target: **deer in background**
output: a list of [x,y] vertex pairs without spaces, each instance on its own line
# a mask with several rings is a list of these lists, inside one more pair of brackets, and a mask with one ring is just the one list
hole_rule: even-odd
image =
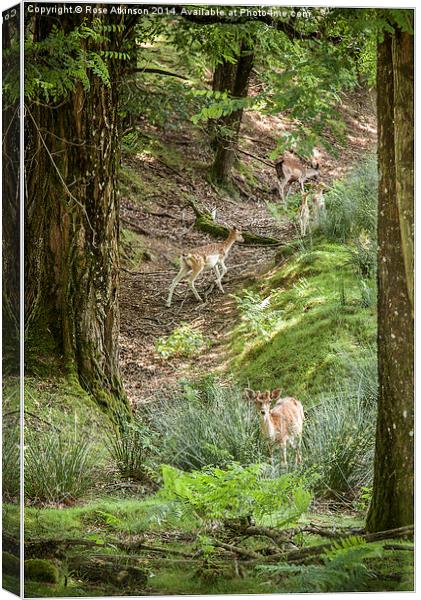
[[[246,389],[245,392],[249,400],[254,400],[257,409],[259,410],[261,427],[263,434],[268,438],[272,445],[278,445],[282,451],[282,464],[287,465],[287,446],[288,444],[295,448],[295,464],[301,463],[301,441],[304,418],[304,412],[301,402],[291,397],[280,398],[281,390],[277,389],[263,392]],[[272,400],[278,400],[272,410],[270,406]]]
[[[320,174],[318,163],[310,167],[305,165],[301,159],[294,153],[290,152],[288,156],[284,156],[277,160],[275,164],[275,167],[278,178],[278,186],[280,195],[284,203],[289,193],[292,183],[297,182],[299,183],[302,192],[304,192],[304,183],[309,180],[318,179]],[[285,197],[285,190],[287,187],[287,193]]]
[[326,214],[326,209],[325,200],[323,194],[324,191],[328,186],[322,182],[319,182],[317,190],[312,199],[312,208],[313,218],[317,226],[321,224],[320,223],[324,218]]
[[308,204],[308,193],[304,195],[299,212],[299,216],[300,232],[302,237],[306,236],[307,229],[309,225],[310,216],[310,212]]
[[225,264],[225,260],[234,243],[244,241],[240,230],[234,227],[229,230],[228,238],[224,241],[219,243],[214,243],[193,249],[189,254],[180,256],[180,270],[174,278],[170,286],[166,306],[170,307],[174,290],[179,283],[184,279],[188,281],[193,293],[198,301],[203,302],[195,287],[195,282],[199,275],[205,270],[213,269],[216,275],[216,283],[221,292],[224,293],[221,281],[228,269]]

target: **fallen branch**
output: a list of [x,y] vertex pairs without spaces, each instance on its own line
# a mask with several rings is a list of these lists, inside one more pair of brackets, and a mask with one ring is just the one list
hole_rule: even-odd
[[[219,224],[214,221],[210,213],[201,211],[194,200],[190,197],[189,202],[196,216],[195,226],[200,230],[210,234],[215,237],[222,238],[226,238],[229,232],[229,228]],[[247,231],[243,231],[242,234],[245,242],[249,245],[249,244],[265,246],[272,246],[283,245],[283,242],[278,239],[271,237],[261,236]]]
[[130,228],[143,235],[151,236],[151,232],[143,228],[124,217],[121,217],[121,221],[129,226]]
[[[302,562],[310,558],[317,558],[327,550],[331,549],[334,545],[332,542],[320,545],[301,549],[286,553],[274,555],[268,558],[267,560],[274,561],[280,560],[283,562]],[[399,528],[373,533],[364,534],[360,536],[363,539],[368,543],[373,543],[381,540],[410,537],[414,535],[414,527],[412,525]],[[351,535],[347,535],[341,539],[345,539]]]
[[249,559],[256,559],[261,560],[261,556],[255,552],[251,550],[247,550],[233,545],[222,542],[218,540],[212,540],[212,544],[219,547]]
[[246,151],[242,150],[239,148],[237,148],[236,151],[251,157],[260,162],[261,162],[267,166],[271,167],[271,168],[275,169],[275,164],[272,162],[265,161],[265,160],[253,154]]

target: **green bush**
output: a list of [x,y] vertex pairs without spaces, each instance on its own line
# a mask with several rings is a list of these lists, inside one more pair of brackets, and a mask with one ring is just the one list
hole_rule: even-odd
[[43,559],[29,559],[25,561],[24,566],[25,580],[29,580],[48,583],[57,583],[59,578],[58,568],[50,561]]
[[266,460],[267,456],[266,442],[261,438],[257,412],[254,405],[243,399],[239,388],[222,386],[217,380],[209,377],[196,384],[184,382],[182,391],[171,399],[147,405],[144,410],[160,439],[159,454],[159,461],[187,470],[198,469],[207,466],[224,466],[234,461],[245,465]]
[[76,430],[70,431],[64,428],[61,432],[54,430],[49,432],[29,431],[25,433],[25,496],[28,501],[39,503],[54,503],[81,498],[94,486],[96,479],[95,473],[98,466],[98,456],[94,457],[93,447],[86,434],[82,434]]
[[371,239],[375,237],[377,222],[377,193],[378,183],[377,162],[375,156],[369,156],[367,160],[358,165],[347,178],[335,181],[331,189],[325,194],[326,202],[326,217],[319,230],[329,239],[333,241],[346,242],[353,239],[358,239],[361,234],[367,234]]
[[267,469],[261,464],[252,464],[245,467],[235,463],[223,468],[211,468],[186,473],[167,465],[163,465],[163,487],[159,494],[161,498],[182,506],[182,510],[191,512],[203,521],[242,519],[252,519],[259,523],[280,527],[293,526],[308,508],[311,500],[311,495],[302,479],[295,474],[287,474],[274,478],[267,478]]
[[167,358],[174,356],[182,356],[189,357],[209,346],[209,341],[205,339],[201,332],[196,331],[191,325],[184,323],[173,331],[168,337],[162,337],[157,340],[156,345],[156,350],[162,357]]

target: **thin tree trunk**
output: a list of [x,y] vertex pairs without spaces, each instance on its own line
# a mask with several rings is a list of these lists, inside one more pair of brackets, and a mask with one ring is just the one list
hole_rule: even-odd
[[[379,367],[379,394],[375,459],[373,497],[367,520],[367,531],[379,531],[412,524],[414,516],[413,497],[414,488],[413,471],[414,464],[413,447],[414,408],[413,403],[413,326],[400,223],[400,207],[410,203],[411,197],[402,198],[399,204],[397,186],[401,193],[411,194],[411,188],[406,183],[407,178],[411,179],[414,167],[410,163],[411,136],[405,143],[399,128],[401,120],[401,109],[395,99],[400,97],[400,79],[406,75],[402,72],[394,74],[394,67],[400,71],[399,61],[392,62],[392,52],[396,56],[404,49],[398,36],[393,43],[393,35],[386,33],[384,39],[378,46],[378,70],[377,77],[378,95],[379,169],[380,173],[378,219],[378,345]],[[397,156],[394,151],[398,144],[405,157],[408,170],[402,177],[406,182],[397,184]],[[411,90],[408,81],[405,90]]]
[[[243,112],[242,108],[218,120],[217,126],[212,144],[215,150],[215,156],[211,171],[211,177],[217,184],[229,186],[231,182],[231,174],[236,155],[236,150]],[[233,98],[246,98],[248,93],[249,80],[254,61],[253,44],[247,44],[243,42],[238,60],[235,64],[224,62],[217,66],[214,76],[213,89],[219,91],[227,91]]]

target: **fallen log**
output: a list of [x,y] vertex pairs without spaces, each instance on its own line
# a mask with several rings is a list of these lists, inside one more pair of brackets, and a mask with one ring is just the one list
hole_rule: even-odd
[[[308,547],[286,553],[281,553],[267,557],[270,562],[276,561],[300,563],[312,558],[317,558],[327,550],[334,548],[334,543],[326,543],[316,546]],[[373,533],[363,534],[359,536],[368,543],[372,543],[383,540],[410,537],[414,535],[414,525]],[[353,534],[342,537],[342,539],[350,538]]]
[[[198,229],[218,238],[226,238],[229,232],[229,228],[214,221],[211,214],[207,211],[200,210],[195,201],[191,198],[188,199],[189,203],[195,214],[196,218],[195,225]],[[246,231],[241,231],[246,244],[269,246],[279,246],[285,244],[281,240],[268,236],[262,236]]]

